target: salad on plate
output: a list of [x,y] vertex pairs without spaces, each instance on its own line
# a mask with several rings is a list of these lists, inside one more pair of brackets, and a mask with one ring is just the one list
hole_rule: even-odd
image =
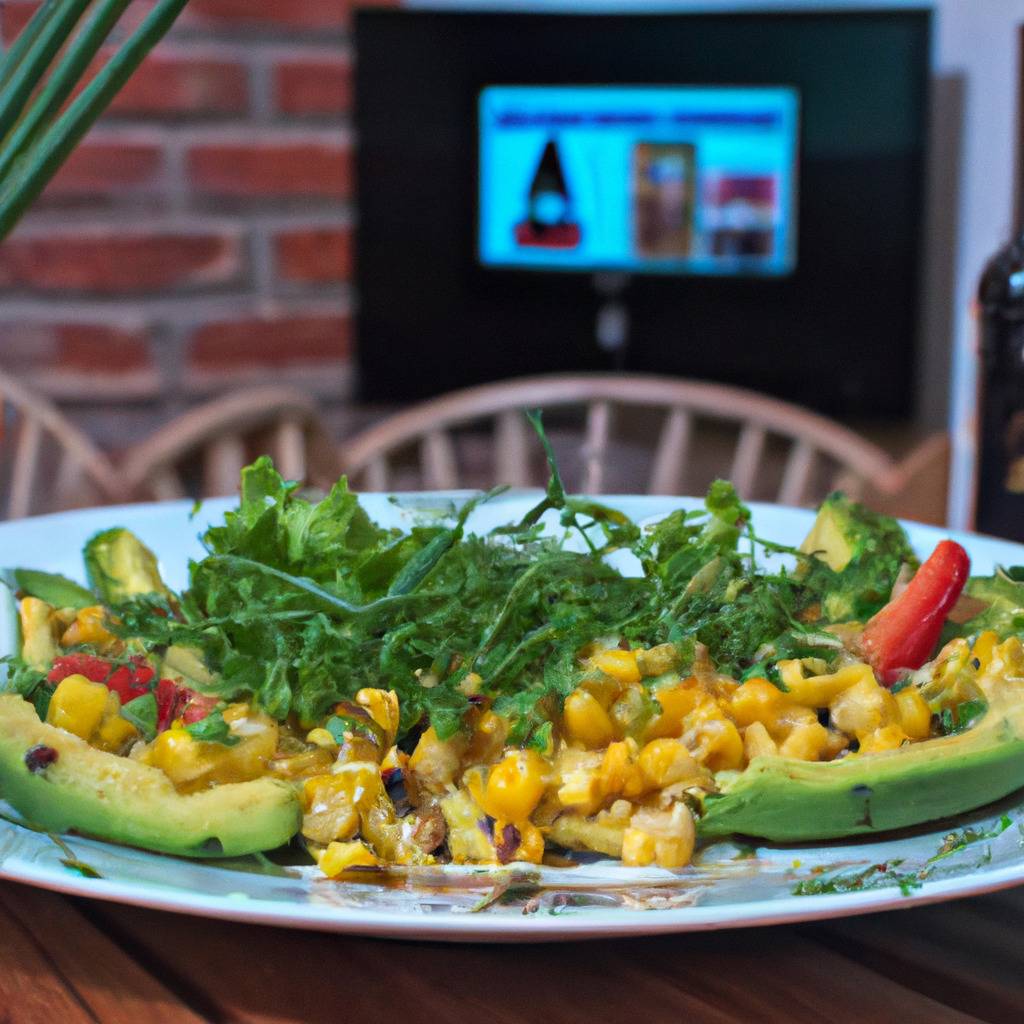
[[1024,573],[1012,567],[971,579],[965,549],[945,539],[919,563],[900,524],[834,493],[824,502],[804,543],[795,549],[755,535],[749,511],[727,482],[715,482],[700,510],[678,510],[654,523],[638,524],[608,505],[564,493],[555,465],[543,499],[518,521],[476,534],[467,523],[494,491],[452,504],[449,515],[422,516],[410,529],[384,529],[371,520],[343,479],[325,497],[313,501],[263,458],[243,471],[240,506],[203,534],[205,557],[190,563],[187,588],[176,594],[163,582],[154,554],[128,530],[114,526],[91,538],[84,550],[86,584],[24,567],[7,574],[20,622],[20,650],[7,657],[0,701],[0,794],[27,824],[186,857],[225,857],[279,850],[305,851],[328,878],[357,879],[395,866],[543,864],[568,867],[594,855],[632,866],[683,869],[700,843],[731,834],[777,841],[827,840],[904,828],[982,807],[1024,785]]

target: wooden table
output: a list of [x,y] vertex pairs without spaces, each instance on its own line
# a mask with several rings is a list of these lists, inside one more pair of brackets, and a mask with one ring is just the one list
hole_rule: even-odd
[[5,1024],[197,1024],[201,1021],[288,1022],[347,1024],[477,1022],[496,1024],[628,1021],[650,1022],[815,1022],[935,1024],[1024,1021],[1024,889],[924,908],[814,924],[644,939],[523,946],[394,942],[241,925],[59,896],[11,883],[0,883],[0,1023]]

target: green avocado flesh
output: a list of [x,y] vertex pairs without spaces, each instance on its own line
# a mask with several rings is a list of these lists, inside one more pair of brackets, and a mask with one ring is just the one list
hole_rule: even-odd
[[916,743],[896,750],[850,756],[834,762],[814,763],[778,757],[756,757],[743,772],[722,772],[717,777],[720,793],[707,795],[697,831],[705,837],[741,834],[782,842],[834,839],[908,827],[969,811],[1001,798],[1024,786],[1024,679],[1004,678],[985,688],[990,707],[980,722],[965,732]]
[[[222,785],[186,796],[178,793],[163,771],[136,761],[97,750],[78,737],[40,721],[32,705],[16,695],[0,696],[0,794],[31,824],[56,833],[72,830],[86,835],[159,852],[189,857],[236,856],[275,848],[289,841],[301,825],[301,811],[295,790],[284,781],[268,778]],[[27,769],[25,753],[37,744],[55,749],[57,760],[36,773]]]

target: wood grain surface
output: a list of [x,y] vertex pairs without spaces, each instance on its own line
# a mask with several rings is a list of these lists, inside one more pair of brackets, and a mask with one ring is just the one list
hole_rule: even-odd
[[1024,889],[917,909],[813,924],[652,938],[524,946],[396,942],[236,924],[64,897],[7,882],[0,885],[0,1024],[196,1024],[201,1021],[261,1024],[485,1021],[489,1024],[605,1021],[796,1024],[894,1022],[898,1024],[1020,1024],[1024,1019],[1024,946],[1020,937]]

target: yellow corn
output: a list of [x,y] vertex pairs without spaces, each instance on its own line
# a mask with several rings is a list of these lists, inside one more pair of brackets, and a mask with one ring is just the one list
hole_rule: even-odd
[[460,681],[457,687],[461,693],[468,697],[479,693],[483,682],[482,678],[477,672],[470,672]]
[[645,866],[655,863],[662,868],[677,868],[685,866],[691,859],[695,843],[696,831],[692,815],[685,805],[677,803],[669,810],[657,810],[649,808],[640,808],[633,815],[623,835],[622,852],[622,863],[629,866]]
[[900,723],[904,732],[913,740],[922,740],[929,738],[931,725],[931,710],[919,691],[913,686],[908,686],[895,695]]
[[338,747],[338,743],[329,731],[324,728],[317,727],[309,731],[306,736],[306,741],[318,747],[329,749]]
[[606,747],[615,737],[614,726],[607,712],[592,694],[582,689],[577,689],[566,699],[563,714],[565,730],[568,738],[577,742],[590,749]]
[[502,752],[509,729],[508,720],[488,710],[481,715],[475,726],[465,757],[466,762],[473,764],[490,763],[496,761]]
[[637,652],[614,649],[608,649],[593,656],[592,663],[596,668],[615,679],[622,685],[635,685],[641,681],[641,673],[637,663]]
[[538,804],[546,787],[547,763],[537,752],[530,750],[521,750],[510,753],[490,771],[487,782],[482,805],[487,814],[494,818],[515,822],[526,821]]
[[559,802],[563,807],[577,811],[584,815],[592,814],[600,805],[604,795],[600,777],[600,767],[604,758],[600,753],[567,748],[560,752],[556,762],[557,795]]
[[909,738],[899,724],[891,723],[861,737],[859,749],[861,753],[871,753],[880,751],[896,749],[904,744]]
[[712,772],[737,769],[742,766],[744,751],[743,741],[734,723],[723,718],[706,718],[685,732],[682,739],[695,758]]
[[304,813],[302,831],[306,837],[320,843],[348,839],[354,835],[360,825],[359,812],[365,809],[375,800],[381,789],[379,770],[374,762],[351,762],[343,765],[337,773],[312,777],[305,781],[302,791]]
[[77,614],[75,620],[67,629],[61,637],[61,643],[65,648],[84,644],[89,644],[102,648],[116,642],[116,637],[105,628],[106,613],[104,607],[96,605],[83,608]]
[[363,688],[358,691],[355,698],[356,703],[367,710],[374,721],[383,731],[385,735],[385,748],[394,743],[399,725],[399,703],[397,694],[394,690],[386,691],[381,689]]
[[675,668],[679,660],[679,654],[674,644],[666,643],[647,649],[642,649],[635,651],[637,667],[643,677],[655,677],[671,671]]
[[318,857],[318,865],[326,876],[333,878],[352,868],[377,866],[381,863],[368,847],[360,839],[347,842],[332,841]]
[[973,644],[972,651],[973,658],[979,662],[978,671],[982,672],[986,670],[992,658],[998,643],[998,636],[993,630],[987,630],[980,633]]
[[877,683],[873,675],[864,675],[852,686],[839,693],[829,705],[832,723],[840,730],[861,740],[869,734],[898,720],[898,707],[892,694]]
[[731,698],[729,712],[736,725],[741,728],[748,726],[754,722],[761,722],[772,732],[784,701],[784,694],[768,680],[760,677],[754,677],[747,680],[735,690]]
[[52,695],[47,714],[47,722],[74,734],[88,741],[99,727],[107,707],[108,695],[118,699],[104,684],[90,681],[84,675],[76,674],[67,677],[59,684]]
[[746,727],[743,733],[744,747],[744,755],[748,763],[758,756],[775,756],[778,752],[777,745],[762,722],[756,721]]
[[503,842],[507,828],[511,824],[519,834],[519,843],[511,854],[506,853],[503,859],[505,863],[520,861],[538,864],[542,862],[544,851],[544,841],[543,836],[537,827],[528,821],[509,822],[499,818],[494,822],[493,831],[495,845]]
[[645,732],[645,739],[650,739],[666,737],[679,737],[683,730],[683,718],[691,712],[702,695],[695,678],[691,678],[678,685],[666,687],[654,691],[653,696],[660,706],[661,712],[648,726]]
[[[658,738],[647,743],[639,755],[639,764],[644,778],[651,788],[660,789],[688,779],[694,779],[700,775],[700,768],[687,748],[681,740],[666,738]],[[624,796],[634,795],[623,791]]]
[[617,796],[632,797],[640,796],[648,787],[637,759],[638,748],[635,740],[628,739],[611,743],[605,751],[598,773],[599,783],[603,797]]
[[842,693],[857,685],[877,684],[870,666],[858,663],[843,668],[834,673],[797,679],[783,672],[782,678],[789,691],[785,696],[788,701],[813,708],[826,708]]
[[819,761],[828,747],[830,741],[828,730],[815,720],[797,726],[791,730],[789,734],[779,747],[779,754],[784,757],[788,757],[806,761]]
[[446,792],[460,769],[462,758],[467,745],[467,740],[458,734],[445,742],[439,739],[434,728],[430,727],[421,736],[409,760],[409,769],[415,775],[417,783],[429,792],[440,795]]
[[93,745],[102,750],[113,753],[119,753],[132,741],[139,737],[139,731],[120,714],[121,706],[120,698],[114,692],[108,692],[106,704],[101,722],[90,741]]

